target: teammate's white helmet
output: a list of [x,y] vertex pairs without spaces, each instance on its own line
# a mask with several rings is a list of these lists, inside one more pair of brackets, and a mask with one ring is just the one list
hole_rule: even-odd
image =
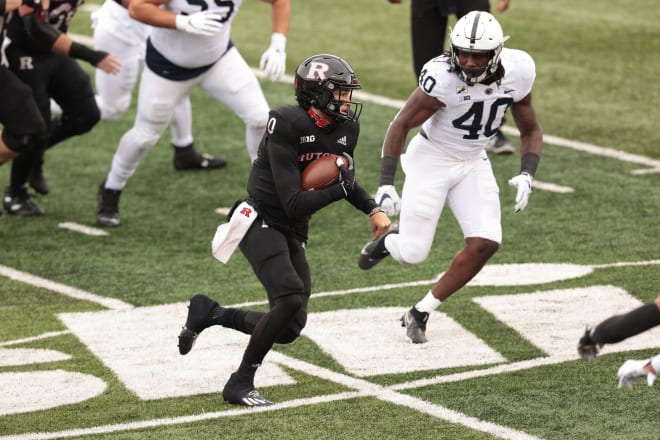
[[[483,80],[496,72],[499,64],[500,54],[505,40],[501,26],[492,14],[484,11],[472,11],[458,20],[450,35],[450,42],[451,64],[461,76],[465,82],[471,85]],[[458,51],[484,53],[490,53],[490,59],[485,69],[479,68],[470,68],[461,66],[458,59]]]

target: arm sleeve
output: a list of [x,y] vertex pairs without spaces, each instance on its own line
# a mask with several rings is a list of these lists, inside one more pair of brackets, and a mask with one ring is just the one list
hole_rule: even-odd
[[347,199],[355,208],[359,210],[368,215],[374,208],[378,208],[380,206],[376,202],[366,190],[356,181],[355,185],[353,190]]

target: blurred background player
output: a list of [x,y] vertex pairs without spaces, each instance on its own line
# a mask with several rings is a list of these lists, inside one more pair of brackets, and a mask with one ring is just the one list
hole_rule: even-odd
[[[361,104],[351,101],[353,91],[361,87],[352,67],[342,58],[328,54],[319,54],[306,59],[296,70],[295,91],[298,104],[278,107],[270,112],[267,130],[261,142],[247,185],[247,207],[244,203],[234,210],[230,224],[240,217],[251,217],[251,226],[238,237],[240,250],[249,262],[266,291],[270,308],[266,313],[222,307],[206,296],[198,294],[191,299],[185,326],[178,337],[180,354],[188,354],[201,330],[213,325],[220,325],[251,335],[238,370],[231,375],[223,390],[223,397],[229,403],[250,406],[262,406],[272,404],[255,389],[254,380],[257,369],[275,343],[288,344],[297,339],[307,320],[307,305],[311,292],[311,275],[306,256],[309,222],[313,213],[336,201],[345,199],[370,218],[370,225],[375,238],[389,229],[390,221],[374,200],[355,180],[352,158],[358,141]],[[340,168],[340,181],[326,188],[303,192],[301,185],[301,173],[314,159],[327,154],[344,155],[350,163]]]
[[[578,353],[584,361],[594,361],[603,345],[617,343],[660,325],[660,294],[654,301],[643,305],[626,313],[612,316],[593,327],[587,328],[584,334],[578,341]],[[649,360],[627,360],[620,368],[617,374],[619,378],[619,387],[626,386],[630,387],[635,380],[645,377],[649,386],[653,385],[657,373],[660,369],[660,354]]]
[[[94,46],[96,49],[114,53],[122,64],[122,71],[117,75],[110,75],[100,70],[95,70],[96,100],[101,113],[101,119],[105,121],[117,121],[128,109],[131,102],[132,92],[144,63],[146,42],[152,27],[130,17],[127,7],[128,1],[106,0],[100,9],[92,14]],[[190,99],[187,94],[175,107],[170,125],[172,146],[174,147],[173,164],[175,170],[204,169],[217,169],[225,166],[226,162],[223,158],[197,152],[194,147],[192,132],[192,113]]]
[[[376,199],[388,215],[400,214],[400,223],[378,239],[365,244],[358,261],[360,268],[368,270],[389,254],[403,265],[417,265],[426,259],[432,246],[436,228],[445,204],[450,208],[463,233],[465,247],[456,254],[447,270],[428,293],[402,317],[401,321],[407,330],[407,336],[415,343],[426,343],[425,329],[429,314],[451,295],[473,278],[498,249],[502,236],[499,190],[485,147],[500,125],[505,112],[509,106],[520,133],[521,145],[521,173],[509,180],[509,184],[517,188],[514,211],[519,212],[526,207],[542,151],[543,136],[532,102],[532,89],[535,78],[535,63],[525,51],[503,48],[504,38],[501,26],[489,12],[473,11],[461,18],[450,35],[451,53],[432,59],[423,66],[419,84],[389,126],[383,142],[380,179]],[[410,140],[401,168],[406,173],[401,201],[394,186],[395,174],[409,131],[421,125],[419,133]]]
[[[31,89],[44,121],[50,123],[48,138],[40,147],[25,152],[13,160],[9,187],[5,191],[3,198],[3,207],[11,214],[30,216],[44,215],[44,211],[31,200],[27,192],[26,183],[32,170],[39,167],[45,150],[73,136],[84,134],[91,130],[100,118],[89,77],[74,58],[84,60],[108,73],[115,74],[120,71],[121,64],[114,55],[103,51],[93,50],[73,41],[66,33],[70,22],[81,3],[76,0],[64,0],[51,3],[47,14],[33,14],[31,8],[22,7],[12,13],[12,18],[7,25],[7,35],[10,41],[5,51],[10,70]],[[51,121],[51,97],[63,111],[61,117]]]
[[[44,137],[47,133],[47,125],[43,119],[37,106],[31,88],[20,81],[4,64],[0,63],[0,117],[0,124],[3,128],[0,132],[0,165],[14,158],[27,149],[34,148],[45,142]],[[7,13],[15,10],[22,5],[32,8],[34,13],[40,13],[42,6],[39,0],[0,0],[0,49],[3,45]],[[46,0],[46,8],[50,4]]]
[[[145,61],[139,88],[137,113],[133,127],[122,136],[113,159],[110,171],[98,190],[96,220],[98,225],[112,227],[120,226],[119,198],[127,183],[148,150],[155,145],[172,118],[176,106],[194,86],[198,86],[233,110],[246,124],[246,144],[251,162],[256,157],[258,145],[266,125],[269,108],[257,78],[232,42],[230,36],[231,24],[242,2],[238,0],[226,3],[207,0],[191,3],[181,0],[131,0],[129,8],[132,17],[153,27],[148,40]],[[261,61],[277,77],[284,73],[285,65],[285,43],[290,21],[290,0],[267,0],[271,4],[272,31],[271,44]]]
[[[448,24],[448,18],[454,14],[458,20],[470,11],[485,11],[490,12],[490,5],[489,0],[411,0],[411,35],[414,73],[417,81],[425,63],[445,52],[444,46]],[[495,135],[487,145],[487,151],[497,154],[511,154],[515,152],[515,148],[498,127]],[[508,7],[511,0],[498,0],[497,12],[504,12]],[[392,3],[402,3],[403,0],[388,0]]]

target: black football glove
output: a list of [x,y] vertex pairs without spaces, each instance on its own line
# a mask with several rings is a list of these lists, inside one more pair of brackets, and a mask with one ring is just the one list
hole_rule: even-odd
[[344,191],[346,197],[351,193],[354,187],[355,183],[355,176],[354,163],[353,159],[349,154],[344,152],[343,155],[348,161],[348,167],[339,159],[337,160],[338,164],[341,162],[339,166],[340,174],[340,179],[339,183]]

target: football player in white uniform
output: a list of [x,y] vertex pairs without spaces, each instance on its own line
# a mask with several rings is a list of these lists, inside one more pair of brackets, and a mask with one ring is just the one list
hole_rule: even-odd
[[[198,0],[191,2],[184,0],[130,0],[129,11],[132,17],[153,27],[147,42],[145,66],[141,76],[136,117],[133,127],[122,136],[112,162],[112,167],[105,181],[100,185],[97,197],[97,224],[101,226],[119,226],[119,197],[127,182],[150,147],[156,143],[172,118],[176,105],[189,94],[192,87],[198,86],[233,110],[246,125],[246,144],[251,162],[255,159],[259,143],[267,122],[269,107],[256,76],[233,44],[230,37],[231,24],[243,0]],[[286,36],[290,22],[290,0],[264,0],[272,4],[272,31],[271,44],[262,57],[261,65],[268,77],[275,79],[284,73]]]
[[[460,18],[450,35],[451,53],[434,58],[425,64],[419,79],[419,85],[390,124],[383,143],[380,182],[376,200],[389,216],[401,213],[398,226],[395,222],[387,233],[362,248],[358,266],[368,270],[388,254],[405,266],[419,264],[427,258],[445,202],[453,213],[463,232],[465,247],[457,253],[447,270],[424,298],[403,315],[401,321],[413,343],[426,343],[426,322],[430,313],[443,301],[473,278],[497,250],[502,239],[499,191],[485,148],[501,124],[505,112],[509,105],[520,133],[521,145],[521,172],[508,182],[517,189],[514,209],[517,213],[526,207],[542,150],[543,135],[533,107],[531,91],[535,77],[535,66],[531,57],[523,51],[503,48],[505,39],[500,25],[490,13],[474,11]],[[399,157],[406,176],[401,200],[395,190],[394,179]],[[421,125],[421,131],[409,141],[406,154],[402,155],[408,131]]]
[[[122,71],[116,75],[107,74],[97,68],[95,75],[97,104],[101,112],[101,119],[105,121],[116,121],[127,111],[130,105],[132,92],[144,63],[146,43],[151,27],[130,17],[127,7],[128,0],[106,0],[100,9],[92,14],[94,46],[97,50],[104,50],[115,54],[122,63]],[[193,145],[191,103],[187,94],[175,107],[170,125],[172,145],[176,148],[173,162],[175,170],[198,169],[214,169],[223,167],[226,163],[223,159],[211,157],[205,154],[196,153]]]

